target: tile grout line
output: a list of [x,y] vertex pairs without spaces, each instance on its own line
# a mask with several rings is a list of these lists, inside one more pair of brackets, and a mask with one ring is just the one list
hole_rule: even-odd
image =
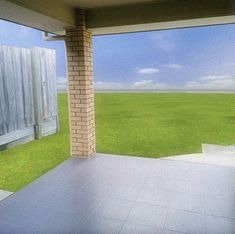
[[167,218],[168,218],[169,208],[169,207],[168,205],[166,215],[162,229],[162,232],[165,230]]
[[126,222],[129,222],[127,221],[129,216],[130,216],[130,214],[134,207],[137,202],[138,204],[137,199],[138,195],[137,194],[135,201],[134,199],[133,204],[129,212],[128,213],[127,217],[126,215],[126,220],[124,221],[122,226],[119,232],[120,234],[123,229]]

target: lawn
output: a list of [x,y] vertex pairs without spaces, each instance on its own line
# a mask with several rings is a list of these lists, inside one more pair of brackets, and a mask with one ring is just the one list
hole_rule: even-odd
[[41,175],[61,162],[68,158],[69,154],[69,133],[68,120],[67,99],[67,95],[59,95],[59,107],[60,127],[60,131],[59,133],[48,136],[36,141],[33,141],[23,145],[19,145],[13,148],[5,150],[0,152],[0,189],[3,189],[11,191],[15,191],[22,187]]
[[228,144],[235,144],[235,94],[214,94],[210,93],[204,94],[194,93],[169,93],[165,94],[159,93],[134,94],[97,94],[95,99],[96,103],[96,117],[97,151],[102,152],[150,157],[156,157],[201,152],[201,143]]
[[[120,94],[100,93],[95,95],[96,120],[97,152],[131,155],[149,157],[159,157],[171,155],[200,152],[201,148],[201,143],[228,144],[235,144],[235,94],[216,94],[170,93],[166,94],[160,93],[138,93],[140,94],[126,93]],[[69,157],[69,140],[67,98],[66,94],[59,94],[60,132],[37,141],[35,141],[0,152],[0,189],[5,189],[11,191],[15,191],[22,187]]]

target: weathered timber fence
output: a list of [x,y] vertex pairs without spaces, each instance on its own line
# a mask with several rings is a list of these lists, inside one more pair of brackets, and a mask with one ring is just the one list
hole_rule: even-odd
[[4,46],[0,46],[0,149],[37,138],[56,132],[58,129],[58,118],[57,103],[56,80],[55,55],[55,51],[49,49],[34,47],[31,49],[27,49]]

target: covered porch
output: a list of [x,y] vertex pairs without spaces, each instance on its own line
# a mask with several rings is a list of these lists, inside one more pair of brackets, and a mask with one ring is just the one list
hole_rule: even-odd
[[94,107],[93,69],[92,54],[92,36],[106,34],[144,31],[231,23],[235,22],[234,2],[230,0],[210,0],[206,1],[184,0],[146,1],[131,0],[125,1],[84,1],[80,0],[40,1],[34,1],[1,0],[0,5],[0,18],[6,20],[32,27],[52,34],[44,38],[48,40],[64,39],[66,44],[68,89],[69,97],[70,140],[71,158],[24,188],[0,202],[0,233],[7,233],[180,233],[235,233],[235,168],[206,164],[198,162],[187,162],[169,159],[149,159],[132,157],[96,154]]
[[86,160],[76,157],[72,157],[18,192],[12,195],[0,203],[0,212],[1,216],[0,225],[1,233],[125,233],[214,233],[235,233],[235,188],[234,184],[235,172],[235,167],[226,167],[207,164],[180,161],[169,159],[151,159],[112,155],[97,154]]

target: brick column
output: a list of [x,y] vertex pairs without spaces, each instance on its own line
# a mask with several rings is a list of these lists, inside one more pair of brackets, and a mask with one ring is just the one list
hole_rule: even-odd
[[67,29],[66,32],[66,39],[65,39],[67,54],[67,65],[68,87],[69,104],[70,126],[70,135],[71,155],[83,157],[88,157],[95,153],[95,130],[94,107],[93,73],[92,54],[92,33],[86,29],[85,18],[84,12],[80,12],[78,20],[79,24],[77,28]]

